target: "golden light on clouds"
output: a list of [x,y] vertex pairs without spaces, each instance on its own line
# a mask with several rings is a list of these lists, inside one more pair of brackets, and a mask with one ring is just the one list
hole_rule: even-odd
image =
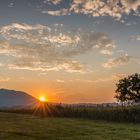
[[38,99],[39,104],[54,103],[81,103],[90,102],[95,103],[114,102],[116,101],[114,97],[116,88],[116,84],[118,80],[126,76],[140,71],[140,49],[139,45],[140,39],[140,0],[47,0],[25,1],[13,0],[15,2],[9,3],[10,0],[0,1],[0,17],[1,21],[0,26],[0,87],[19,91],[23,91]]

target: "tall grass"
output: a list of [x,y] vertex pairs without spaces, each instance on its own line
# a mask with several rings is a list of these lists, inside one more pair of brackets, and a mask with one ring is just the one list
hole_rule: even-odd
[[58,116],[62,117],[66,117],[81,118],[85,118],[97,120],[106,120],[110,121],[125,122],[140,123],[140,106],[132,106],[130,107],[69,107],[59,108],[59,112]]
[[16,109],[12,110],[10,109],[4,110],[0,110],[2,111],[18,113],[28,114],[37,115],[41,117],[60,117],[77,118],[82,118],[98,120],[103,120],[121,122],[139,123],[140,123],[140,106],[119,107],[91,107],[81,106],[83,107],[77,106],[70,106],[52,105],[44,104],[43,107],[37,108],[39,109],[34,108],[30,109]]

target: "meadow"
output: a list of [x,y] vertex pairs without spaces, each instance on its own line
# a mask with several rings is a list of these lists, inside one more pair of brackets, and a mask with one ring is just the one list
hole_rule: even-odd
[[104,121],[85,119],[68,118],[48,117],[42,118],[37,116],[21,114],[11,113],[5,113],[1,112],[0,115],[0,140],[139,140],[140,138],[140,125],[138,124],[126,123],[120,123]]

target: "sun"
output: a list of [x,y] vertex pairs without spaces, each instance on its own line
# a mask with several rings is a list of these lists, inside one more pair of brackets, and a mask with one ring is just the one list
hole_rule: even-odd
[[45,96],[43,95],[42,94],[39,98],[40,101],[42,102],[46,102],[47,100]]

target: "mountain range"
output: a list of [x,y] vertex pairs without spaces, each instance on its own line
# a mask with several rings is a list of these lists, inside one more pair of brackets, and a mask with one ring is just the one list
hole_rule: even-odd
[[0,107],[9,107],[24,106],[31,106],[37,103],[38,101],[37,99],[26,93],[21,91],[10,90],[6,89],[0,89]]

